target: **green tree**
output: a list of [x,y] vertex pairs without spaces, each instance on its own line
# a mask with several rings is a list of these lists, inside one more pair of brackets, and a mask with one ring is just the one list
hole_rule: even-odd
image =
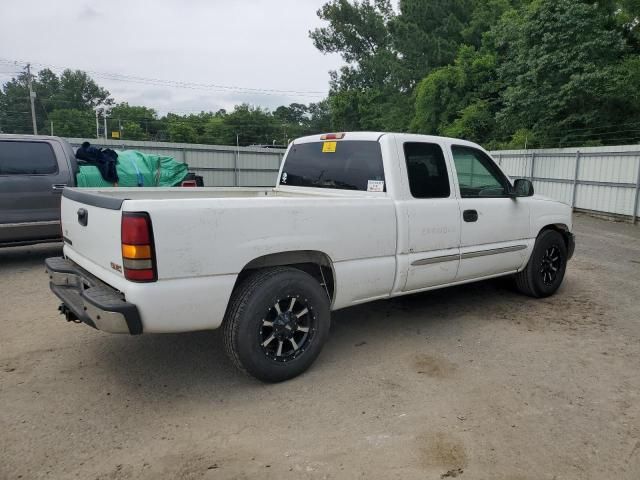
[[273,113],[273,117],[281,121],[281,122],[293,125],[298,125],[303,127],[307,124],[308,118],[308,107],[305,105],[297,103],[292,103],[288,106],[280,106],[275,109]]
[[518,2],[513,0],[474,0],[474,5],[472,13],[468,23],[461,32],[465,44],[479,48],[482,46],[482,37],[487,32],[497,23],[503,14],[522,2]]
[[558,0],[512,1],[490,0],[483,3],[477,2],[468,27],[463,33],[464,40],[476,46],[461,46],[454,63],[432,71],[416,87],[415,115],[411,125],[413,131],[464,137],[495,147],[554,146],[634,141],[639,137],[628,134],[621,137],[620,123],[640,121],[640,106],[637,86],[640,79],[640,58],[634,45],[635,21],[628,20],[634,2],[606,1],[601,2]]
[[[36,94],[35,107],[37,124],[40,132],[48,132],[51,120],[53,120],[55,133],[60,131],[54,126],[58,117],[51,117],[52,112],[59,110],[75,110],[83,112],[90,112],[98,106],[107,106],[113,103],[108,91],[101,87],[85,73],[80,71],[65,70],[59,77],[49,69],[43,69],[32,79],[32,87]],[[0,121],[3,131],[15,133],[32,133],[32,128],[27,74],[23,72],[3,85],[0,97]]]
[[276,108],[272,114],[274,120],[278,123],[282,130],[282,137],[278,143],[285,143],[287,138],[297,137],[302,136],[308,133],[310,129],[310,116],[309,107],[303,104],[297,103],[292,103],[288,106],[280,106]]
[[472,11],[472,0],[400,0],[399,5],[400,13],[389,22],[390,31],[393,41],[393,45],[400,54],[402,59],[402,67],[405,77],[403,81],[404,85],[411,88],[422,78],[432,70],[450,64],[455,59],[457,51],[463,40],[463,33],[470,20]]
[[271,144],[275,141],[277,144],[279,138],[282,138],[281,124],[266,110],[259,107],[254,107],[247,104],[242,104],[236,106],[232,112],[225,117],[225,122],[229,130],[232,133],[235,144],[236,136],[240,145]]
[[448,125],[443,126],[440,130],[443,135],[456,138],[460,138],[474,140],[484,142],[488,140],[493,132],[495,127],[495,120],[494,115],[486,101],[482,100],[476,100],[475,102],[462,109],[456,119]]
[[62,104],[67,108],[75,108],[82,110],[93,109],[102,105],[112,105],[113,101],[107,90],[99,86],[91,77],[81,70],[65,70],[60,76],[58,91],[52,96],[52,103],[55,105]]
[[75,109],[60,109],[52,111],[49,115],[49,119],[54,125],[54,132],[56,136],[85,138],[92,138],[95,134],[95,115],[91,111]]
[[405,129],[410,119],[410,109],[397,108],[399,104],[411,104],[402,101],[408,93],[402,84],[403,69],[393,45],[393,40],[389,27],[395,16],[391,3],[387,0],[366,0],[351,3],[345,0],[332,0],[321,8],[318,12],[319,17],[328,22],[329,26],[313,30],[310,34],[315,46],[324,53],[340,53],[347,64],[338,71],[330,72],[330,96],[331,122],[336,129]]
[[170,120],[167,127],[169,139],[168,137],[169,142],[184,143],[196,143],[198,138],[194,127],[193,126],[179,120]]
[[235,135],[231,128],[225,122],[225,115],[216,115],[208,120],[207,124],[205,125],[204,132],[201,138],[203,143],[217,145],[231,145],[235,143]]
[[325,99],[316,103],[310,103],[308,107],[309,115],[309,134],[325,132],[331,131],[333,129],[331,121],[331,111],[328,99]]
[[155,110],[144,106],[134,106],[130,105],[125,101],[114,106],[109,110],[108,114],[112,128],[122,126],[122,138],[133,140],[148,140],[154,137],[162,127],[162,125],[158,118]]
[[348,64],[332,74],[332,85],[334,89],[381,86],[389,83],[397,60],[392,48],[392,39],[387,25],[394,16],[390,0],[364,0],[352,3],[346,0],[332,0],[324,5],[317,13],[320,18],[328,22],[328,26],[315,29],[309,33],[315,46],[323,53],[339,53]]
[[[495,127],[493,121],[487,121],[494,116],[499,100],[500,88],[496,78],[496,56],[489,52],[480,52],[469,46],[462,46],[459,51],[455,63],[435,70],[422,80],[416,89],[415,112],[411,126],[412,131],[420,133],[450,135],[456,133],[473,140],[481,142],[489,140]],[[478,123],[481,119],[484,126],[480,129]]]
[[498,114],[498,120],[504,133],[524,128],[532,130],[544,138],[561,143],[574,142],[586,135],[597,137],[599,127],[620,122],[619,112],[611,106],[617,102],[608,94],[617,82],[617,67],[625,55],[626,45],[621,31],[611,28],[611,18],[604,15],[600,4],[580,3],[569,0],[536,0],[516,14],[506,16],[496,30],[493,40],[502,58],[497,72],[500,80],[506,87],[502,95],[504,106]]
[[[5,83],[2,88],[2,93],[0,96],[0,125],[3,132],[10,133],[33,133],[31,121],[29,93],[27,85],[27,77],[26,73],[20,73],[18,76]],[[44,118],[44,113],[39,108],[37,118],[39,126],[43,124]]]

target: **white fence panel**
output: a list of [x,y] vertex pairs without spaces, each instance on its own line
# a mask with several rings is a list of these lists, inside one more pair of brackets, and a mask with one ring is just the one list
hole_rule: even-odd
[[496,157],[504,170],[512,177],[523,177],[528,176],[530,169],[528,168],[529,162],[530,157],[524,155],[504,156],[500,156],[498,151],[498,155]]
[[635,196],[635,191],[631,188],[625,188],[597,185],[578,185],[575,208],[577,208],[629,216],[633,216],[633,208]]
[[635,222],[640,213],[640,145],[596,147],[521,151],[498,151],[491,153],[511,178],[529,178],[533,181],[536,192],[564,202],[576,208],[610,214],[629,216]]
[[637,170],[637,162],[638,156],[612,154],[606,155],[595,155],[583,156],[581,160],[579,174],[579,180],[593,181],[615,183],[624,183],[635,184],[635,178]]
[[572,180],[575,172],[576,156],[566,156],[558,157],[551,154],[545,154],[541,153],[535,155],[535,163],[534,178],[540,178],[557,179]]
[[567,204],[572,204],[573,188],[572,184],[544,181],[533,181],[535,194],[540,194],[557,200]]

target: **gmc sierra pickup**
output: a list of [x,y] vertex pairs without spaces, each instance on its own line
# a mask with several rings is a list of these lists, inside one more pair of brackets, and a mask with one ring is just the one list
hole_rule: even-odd
[[282,381],[302,373],[316,359],[329,334],[330,311],[376,300],[511,274],[521,292],[536,297],[550,296],[559,288],[574,247],[570,206],[536,195],[529,179],[510,180],[482,147],[463,140],[420,135],[358,132],[309,136],[293,141],[286,152],[275,188],[133,189],[64,189],[62,203],[63,257],[46,259],[51,289],[63,302],[60,309],[69,320],[80,321],[107,332],[135,334],[190,331],[223,327],[225,349],[237,367],[264,381]]

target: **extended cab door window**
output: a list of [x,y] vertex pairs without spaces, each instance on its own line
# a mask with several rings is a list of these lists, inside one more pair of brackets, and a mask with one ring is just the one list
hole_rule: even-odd
[[473,148],[461,146],[453,145],[452,152],[457,175],[461,198],[493,197],[506,197],[509,190],[509,182],[488,156],[481,151]]
[[405,282],[397,286],[398,290],[409,292],[449,283],[454,280],[459,265],[460,211],[457,198],[451,195],[451,185],[446,160],[441,145],[433,143],[411,141],[402,143],[402,152],[406,168],[410,197],[397,203],[403,214],[398,216],[398,228],[406,232],[399,244],[400,259],[398,265],[406,269]]
[[408,142],[404,144],[404,151],[408,177],[411,194],[415,198],[448,198],[450,195],[450,187],[445,158],[441,147],[436,144],[412,142]]

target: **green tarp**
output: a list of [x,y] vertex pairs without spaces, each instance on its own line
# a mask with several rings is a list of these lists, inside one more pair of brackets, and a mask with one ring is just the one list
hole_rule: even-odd
[[[188,173],[188,165],[176,161],[173,157],[147,154],[134,150],[126,150],[122,151],[116,151],[118,155],[117,171],[119,179],[118,187],[135,187],[139,186],[150,187],[170,187],[180,183]],[[110,187],[114,185],[103,179],[97,167],[90,165],[80,165],[80,170],[76,177],[78,187]]]

